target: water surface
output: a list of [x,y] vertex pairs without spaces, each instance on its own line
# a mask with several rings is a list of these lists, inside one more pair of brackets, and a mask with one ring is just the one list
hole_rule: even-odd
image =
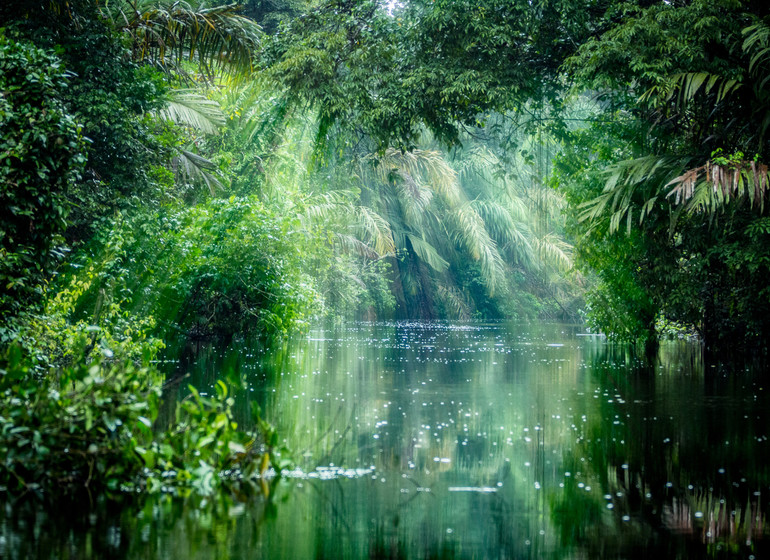
[[268,353],[250,345],[198,348],[171,367],[205,392],[227,371],[246,376],[248,387],[237,402],[245,420],[250,401],[257,400],[292,451],[294,465],[275,485],[269,500],[221,496],[206,500],[124,499],[122,504],[96,499],[93,506],[71,508],[80,514],[64,517],[31,504],[7,505],[2,515],[0,557],[117,558],[619,558],[764,557],[768,556],[766,514],[770,492],[768,390],[761,372],[703,367],[696,347],[678,341],[664,344],[657,364],[645,365],[628,348],[614,346],[576,326],[402,324],[359,324],[319,330]]

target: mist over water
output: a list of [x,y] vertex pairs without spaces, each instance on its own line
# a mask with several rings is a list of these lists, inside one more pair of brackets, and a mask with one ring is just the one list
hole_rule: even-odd
[[92,509],[80,506],[78,516],[62,516],[29,504],[7,504],[1,518],[0,557],[141,558],[469,558],[724,557],[768,557],[766,513],[770,494],[769,391],[760,371],[727,372],[704,367],[697,347],[681,341],[664,342],[657,364],[645,364],[630,350],[570,325],[507,325],[394,323],[349,325],[313,331],[279,349],[265,351],[249,345],[197,348],[169,364],[170,372],[189,374],[177,391],[189,382],[205,393],[222,374],[245,376],[248,388],[236,397],[244,420],[251,401],[257,401],[292,453],[293,467],[282,472],[268,500],[225,496],[185,501],[168,497],[128,500],[119,507],[98,498]]

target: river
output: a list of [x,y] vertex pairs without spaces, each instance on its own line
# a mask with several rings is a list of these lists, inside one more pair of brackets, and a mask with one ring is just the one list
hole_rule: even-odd
[[46,507],[32,501],[6,502],[0,514],[0,558],[254,559],[353,558],[629,558],[770,557],[767,511],[770,494],[770,391],[764,372],[705,366],[695,345],[682,341],[663,342],[656,364],[641,362],[629,347],[611,344],[580,326],[553,324],[540,325],[391,323],[346,325],[316,330],[269,352],[247,345],[193,348],[166,364],[171,375],[189,375],[178,387],[181,395],[188,381],[205,393],[225,371],[246,377],[247,389],[238,395],[238,407],[244,418],[252,400],[258,402],[291,451],[293,466],[272,484],[269,499],[227,495],[183,500],[169,496],[98,498]]

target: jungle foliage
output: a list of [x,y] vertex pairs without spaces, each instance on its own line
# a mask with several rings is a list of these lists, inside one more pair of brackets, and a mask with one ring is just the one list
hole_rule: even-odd
[[[42,495],[58,487],[63,490],[85,488],[94,491],[173,491],[181,495],[193,492],[206,496],[224,485],[239,489],[268,492],[263,476],[269,464],[281,467],[274,432],[261,418],[257,409],[253,411],[253,431],[240,430],[232,414],[233,401],[224,382],[218,381],[214,397],[204,397],[192,386],[189,398],[177,403],[171,426],[158,427],[161,393],[158,373],[148,364],[152,353],[147,345],[140,365],[129,359],[115,359],[111,348],[102,343],[97,357],[85,360],[78,355],[71,364],[56,369],[56,375],[39,375],[18,345],[10,345],[4,358],[5,366],[0,383],[0,422],[2,426],[0,446],[3,456],[0,484],[7,492]],[[76,341],[67,341],[74,354],[84,352],[90,338],[84,332]]]
[[[661,324],[673,322],[698,335],[710,350],[757,350],[761,355],[767,345],[766,316],[767,293],[760,279],[765,271],[764,202],[767,185],[767,10],[761,3],[726,0],[722,2],[474,3],[411,2],[387,7],[370,2],[326,2],[290,23],[283,33],[269,39],[263,61],[288,90],[293,104],[310,104],[318,112],[317,144],[330,141],[336,122],[371,140],[371,150],[387,158],[389,145],[408,152],[429,136],[444,145],[470,144],[462,134],[477,136],[481,124],[494,131],[494,113],[519,114],[534,106],[550,120],[549,131],[560,145],[558,169],[550,183],[568,198],[572,232],[585,273],[597,279],[586,308],[596,327],[619,339],[645,342],[653,349]],[[591,99],[596,107],[576,117],[573,108]],[[448,266],[431,254],[432,270]],[[417,251],[429,255],[421,237]],[[426,276],[417,266],[410,277]],[[508,144],[507,158],[519,147]]]
[[[0,5],[0,184],[1,380],[7,399],[1,414],[6,455],[1,485],[23,488],[56,480],[91,485],[97,472],[108,487],[128,483],[160,488],[158,471],[194,481],[203,488],[243,458],[270,457],[269,425],[260,436],[239,431],[230,419],[226,386],[213,401],[192,389],[171,427],[156,424],[160,378],[146,362],[168,336],[276,339],[323,316],[369,319],[576,319],[583,308],[595,328],[620,339],[655,345],[663,323],[700,336],[710,350],[767,352],[769,297],[763,279],[768,272],[767,166],[769,21],[762,3],[735,0],[670,2],[590,0],[381,2],[369,0],[249,2],[243,7],[215,2],[41,0]],[[207,454],[199,465],[187,450],[201,443]]]
[[[261,206],[225,199],[229,206],[200,195],[198,184],[217,184],[222,172],[211,162],[196,153],[194,128],[202,122],[224,124],[203,92],[183,94],[177,90],[195,79],[160,56],[142,56],[131,50],[131,34],[113,20],[98,2],[3,3],[2,60],[2,265],[3,280],[0,375],[2,438],[1,487],[15,493],[48,492],[58,488],[122,489],[131,488],[209,494],[222,483],[225,470],[233,482],[267,489],[261,477],[270,465],[280,466],[272,451],[274,435],[255,410],[251,430],[241,430],[233,420],[227,386],[218,385],[215,397],[202,397],[193,387],[170,423],[159,419],[162,378],[149,362],[163,345],[159,338],[171,330],[259,332],[265,336],[284,332],[303,314],[301,285],[295,292],[290,275],[299,277],[296,260],[285,259],[292,242],[283,238],[279,220]],[[246,74],[243,61],[221,57],[223,46],[205,37],[197,50],[206,69],[225,75]],[[191,6],[173,30],[183,51],[197,40],[195,8],[210,18],[212,10]],[[136,4],[156,27],[163,22],[147,3]],[[147,279],[153,268],[174,267],[174,273]],[[258,35],[257,25],[233,15],[234,22]],[[214,9],[222,27],[232,11]],[[174,235],[190,236],[188,244],[177,244]]]
[[664,3],[626,11],[623,22],[583,45],[565,67],[576,75],[577,84],[596,93],[603,106],[599,115],[612,121],[612,125],[598,124],[578,132],[561,157],[559,168],[573,211],[575,230],[582,237],[578,251],[599,275],[600,282],[589,301],[598,327],[626,339],[655,341],[660,319],[674,321],[697,333],[713,354],[763,355],[767,350],[768,291],[762,279],[767,272],[767,244],[764,236],[765,213],[768,109],[766,88],[768,33],[766,9],[753,3],[696,1],[681,5]]
[[0,281],[4,287],[0,299],[0,314],[16,311],[39,292],[39,285],[51,274],[67,223],[68,208],[65,202],[68,188],[80,174],[85,159],[82,152],[83,139],[80,127],[59,97],[66,87],[67,76],[58,58],[26,41],[16,41],[0,31],[0,116],[3,133],[0,139],[0,173],[3,179],[0,188],[0,204],[3,209],[3,219],[0,228]]
[[559,65],[575,48],[604,24],[603,14],[609,2],[581,2],[554,0],[544,2],[448,1],[418,1],[390,4],[371,0],[351,1],[327,1],[288,22],[282,32],[269,37],[261,59],[273,79],[288,89],[292,103],[310,103],[319,114],[318,140],[323,143],[333,123],[344,122],[372,138],[379,150],[392,146],[402,150],[414,147],[425,126],[442,145],[459,143],[461,127],[474,127],[484,122],[489,111],[504,112],[515,109],[530,100],[541,102],[555,99],[559,95]]

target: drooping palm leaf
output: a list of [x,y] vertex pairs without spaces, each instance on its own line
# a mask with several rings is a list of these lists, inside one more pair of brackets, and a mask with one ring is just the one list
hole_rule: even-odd
[[469,203],[456,209],[453,216],[457,221],[458,227],[454,230],[457,243],[466,248],[472,258],[480,263],[484,281],[490,294],[493,295],[495,291],[503,283],[504,273],[504,264],[497,249],[497,245],[489,235],[483,220]]
[[195,153],[185,149],[179,148],[177,154],[172,160],[172,166],[178,178],[184,182],[193,183],[203,183],[213,196],[218,188],[219,190],[223,189],[222,178],[216,165],[209,160]]
[[304,211],[300,214],[299,218],[304,228],[310,230],[324,224],[338,219],[340,215],[346,215],[352,213],[352,206],[349,199],[349,193],[342,191],[331,191],[324,193],[317,193],[303,201]]
[[164,67],[172,66],[177,67],[184,61],[194,61],[206,78],[212,79],[216,71],[242,75],[252,72],[257,49],[261,40],[261,30],[256,23],[238,14],[239,5],[231,4],[208,8],[183,1],[173,1],[124,0],[106,4],[105,12],[116,28],[130,36],[133,57],[137,60],[146,60]]
[[286,96],[281,93],[277,93],[270,87],[265,85],[264,81],[258,76],[254,76],[244,86],[228,88],[225,100],[225,105],[229,110],[231,117],[235,122],[235,129],[240,141],[246,144],[257,143],[267,146],[286,119],[289,107]]
[[618,163],[608,170],[609,177],[601,195],[580,205],[582,211],[579,217],[580,221],[598,222],[609,217],[609,231],[614,232],[619,229],[621,221],[625,219],[627,230],[630,232],[637,211],[639,223],[650,213],[664,185],[680,174],[684,166],[681,159],[668,157],[647,156]]
[[538,239],[536,238],[533,242],[541,262],[550,265],[555,269],[563,272],[572,269],[573,265],[572,246],[554,233],[550,233]]
[[447,318],[465,321],[470,319],[471,315],[471,308],[461,292],[454,287],[440,283],[436,288],[436,294],[443,304],[448,316]]
[[217,134],[226,121],[225,116],[217,102],[209,99],[197,91],[189,89],[180,89],[171,91],[164,107],[158,111],[158,115],[179,125],[196,129],[207,134]]
[[335,242],[340,248],[342,253],[351,253],[367,259],[375,260],[379,258],[380,256],[371,246],[352,235],[337,232],[334,236]]
[[690,72],[688,73],[677,73],[670,76],[664,83],[652,87],[641,96],[640,101],[645,102],[651,101],[657,96],[662,96],[667,101],[674,101],[678,107],[683,107],[690,103],[700,91],[705,94],[715,93],[715,103],[720,103],[744,85],[739,80],[729,79],[719,75],[705,72]]
[[490,234],[502,247],[506,251],[511,253],[519,264],[529,264],[533,262],[534,258],[533,246],[530,242],[531,232],[527,223],[516,220],[508,207],[494,201],[484,200],[476,200],[471,203],[474,209],[482,218],[486,228]]
[[[744,29],[743,34],[745,38],[742,47],[745,52],[750,54],[749,70],[753,73],[761,70],[763,66],[767,66],[770,62],[770,27],[765,23],[758,23]],[[770,76],[770,75],[756,85],[759,89],[764,89]]]
[[758,162],[746,160],[727,164],[716,164],[710,161],[702,166],[690,169],[667,184],[673,187],[666,197],[674,197],[674,205],[685,204],[686,212],[693,213],[704,212],[710,214],[714,214],[730,201],[744,198],[748,199],[750,207],[757,209],[760,213],[764,211],[765,200],[770,184],[768,177],[768,166]]
[[770,27],[765,23],[758,23],[743,30],[744,38],[743,49],[750,57],[749,70],[751,78],[750,82],[754,95],[755,102],[754,115],[760,122],[760,133],[759,144],[763,143],[770,128],[770,94],[768,94],[768,84],[770,84]]
[[422,185],[410,174],[402,170],[396,170],[391,173],[391,180],[395,185],[396,191],[400,200],[406,223],[413,227],[420,227],[422,220],[422,216],[433,198],[433,193],[427,188]]
[[415,234],[408,232],[404,234],[409,241],[413,250],[420,258],[424,262],[433,269],[438,272],[443,272],[448,269],[449,264],[436,250],[431,244],[422,238]]
[[451,204],[457,203],[462,198],[457,179],[457,174],[440,152],[429,150],[415,150],[404,152],[389,148],[378,160],[377,169],[382,179],[388,180],[383,174],[391,173],[394,169],[402,172],[413,178],[418,179],[420,184],[441,196]]
[[392,256],[396,249],[390,225],[384,218],[369,208],[364,206],[356,206],[355,211],[356,220],[361,237],[370,245],[371,245],[379,256]]

